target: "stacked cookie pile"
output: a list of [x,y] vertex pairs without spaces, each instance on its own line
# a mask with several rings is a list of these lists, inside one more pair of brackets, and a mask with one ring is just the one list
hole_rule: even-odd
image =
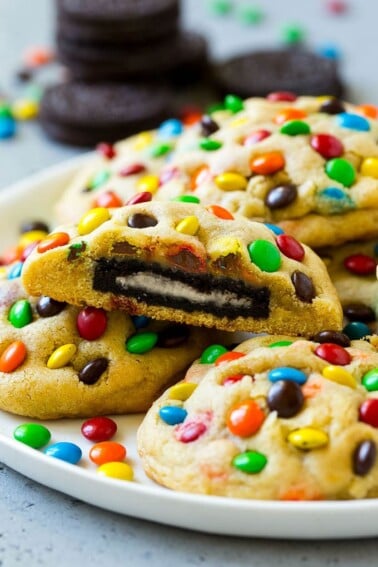
[[89,81],[120,80],[127,81],[137,79],[147,80],[153,78],[189,81],[204,68],[206,57],[206,42],[200,35],[185,33],[179,28],[179,18],[180,4],[178,0],[143,0],[139,2],[120,0],[111,3],[101,0],[86,2],[67,0],[57,0],[57,54],[75,79]]
[[140,1],[120,0],[113,2],[98,0],[87,2],[67,0],[57,0],[56,5],[57,16],[56,45],[58,60],[64,64],[71,80],[68,84],[58,85],[46,91],[41,106],[41,122],[48,135],[60,141],[76,145],[93,146],[101,140],[113,141],[142,129],[154,128],[172,109],[173,88],[194,83],[202,76],[207,64],[207,43],[201,35],[182,31],[179,24],[180,0],[144,0]]
[[[299,97],[283,91],[262,99],[245,100],[228,94],[221,109],[188,128],[176,120],[165,120],[156,131],[146,132],[102,149],[78,174],[57,205],[57,214],[66,224],[39,238],[31,251],[21,247],[22,259],[4,271],[4,338],[0,342],[1,408],[40,417],[133,411],[142,405],[145,386],[148,390],[146,406],[165,383],[177,379],[183,366],[200,354],[182,381],[169,388],[150,409],[139,432],[139,449],[146,472],[157,481],[176,490],[250,498],[296,500],[373,497],[378,495],[378,414],[377,291],[378,181],[377,110],[371,105],[354,106],[329,97]],[[34,296],[67,307],[56,340],[28,346],[27,342],[37,324],[43,325]],[[234,334],[212,336],[210,330],[266,333],[233,348]],[[24,368],[32,360],[39,370],[34,388],[25,394]],[[12,369],[3,365],[9,345],[19,341],[24,345]],[[28,323],[17,327],[17,314],[25,308],[14,307],[21,298],[30,305]],[[130,369],[131,382],[111,373],[120,365]],[[196,340],[193,350],[186,349],[182,336]],[[168,330],[155,330],[158,321],[169,321]],[[181,354],[166,349],[180,342]],[[139,399],[139,405],[127,406],[126,399]],[[157,368],[149,366],[155,349]],[[324,263],[312,248],[320,249]],[[343,310],[349,321],[343,328]]]

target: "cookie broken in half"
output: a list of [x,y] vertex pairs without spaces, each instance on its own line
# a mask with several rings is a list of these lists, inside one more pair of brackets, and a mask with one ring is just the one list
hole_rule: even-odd
[[149,202],[110,210],[103,208],[92,209],[75,225],[63,227],[40,242],[23,267],[23,283],[31,295],[43,294],[76,305],[89,305],[110,310],[123,310],[133,315],[141,314],[160,319],[233,331],[268,332],[274,333],[289,332],[296,335],[309,336],[324,328],[339,329],[342,324],[341,306],[324,264],[313,251],[273,226],[249,221],[218,206],[203,207],[198,204],[177,202],[165,203]]

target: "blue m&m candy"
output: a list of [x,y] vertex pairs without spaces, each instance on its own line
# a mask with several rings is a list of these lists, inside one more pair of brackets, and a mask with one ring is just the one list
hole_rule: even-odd
[[271,370],[268,374],[268,378],[271,382],[275,382],[283,380],[290,380],[295,382],[298,384],[303,384],[307,381],[307,377],[305,373],[297,369],[289,367],[279,367]]
[[71,464],[77,464],[82,456],[82,452],[80,448],[76,444],[69,442],[58,442],[44,449],[44,453],[49,456],[56,458]]
[[164,406],[159,410],[159,415],[162,420],[169,425],[175,425],[183,422],[187,415],[187,411],[181,407],[173,406]]
[[367,119],[361,116],[356,114],[348,113],[344,112],[337,115],[335,118],[337,125],[343,128],[345,128],[360,131],[370,131],[370,125]]
[[169,119],[160,124],[158,130],[158,134],[159,138],[169,138],[179,136],[183,130],[183,126],[181,121],[177,119]]

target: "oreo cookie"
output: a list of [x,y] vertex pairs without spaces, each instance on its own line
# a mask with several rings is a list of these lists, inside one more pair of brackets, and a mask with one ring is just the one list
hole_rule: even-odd
[[[196,64],[201,58],[201,53],[207,49],[202,47],[202,41],[197,37],[197,44],[201,44],[196,46],[195,34],[187,33],[181,33],[160,40],[141,44],[129,45],[124,44],[113,45],[78,43],[68,40],[63,36],[57,36],[57,54],[60,61],[68,67],[71,75],[76,80],[92,81],[141,79],[160,78],[162,74],[174,73],[182,65],[185,70],[186,63],[192,71]],[[195,56],[188,55],[188,45],[191,53],[195,52]],[[200,67],[203,67],[202,60]]]
[[209,73],[208,45],[206,39],[200,34],[192,32],[187,32],[181,36],[181,40],[178,45],[179,49],[178,54],[178,63],[168,75],[169,80],[175,85],[181,87],[189,86],[201,80],[208,81]]
[[45,91],[40,108],[40,121],[45,132],[52,138],[64,143],[80,146],[93,146],[99,142],[104,140],[112,142],[141,131],[156,127],[159,123],[167,118],[170,113],[170,94],[164,87],[157,84],[87,84],[79,82],[71,82],[51,87]]
[[342,98],[344,89],[338,73],[337,63],[333,60],[325,58],[301,49],[285,49],[283,50],[268,50],[252,52],[234,57],[218,65],[214,70],[214,79],[221,92],[226,94],[231,92],[245,98],[253,96],[266,96],[269,92],[280,91],[292,91],[299,95],[331,95]]
[[122,43],[142,43],[175,33],[178,27],[179,11],[179,0],[57,0],[56,4],[57,10],[57,27],[58,33],[76,42],[103,43],[113,44]]

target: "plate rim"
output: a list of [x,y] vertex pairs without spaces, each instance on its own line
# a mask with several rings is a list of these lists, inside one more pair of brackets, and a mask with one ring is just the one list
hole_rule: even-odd
[[[302,539],[335,539],[345,537],[357,538],[378,536],[378,502],[378,498],[351,500],[339,500],[288,502],[269,500],[240,499],[220,496],[173,491],[159,485],[150,485],[100,477],[84,468],[66,463],[57,459],[49,458],[41,452],[26,446],[0,431],[0,446],[4,451],[0,458],[6,465],[24,475],[42,484],[65,494],[79,498],[90,504],[126,515],[159,522],[168,525],[210,533],[216,533],[230,536]],[[102,495],[116,492],[138,500],[147,499],[147,507],[157,501],[163,506],[167,506],[168,516],[175,516],[175,508],[194,509],[198,507],[207,514],[226,516],[226,522],[228,526],[230,512],[237,512],[244,518],[254,514],[266,520],[266,516],[275,518],[275,527],[272,534],[267,527],[252,524],[245,529],[238,524],[238,530],[225,528],[221,521],[216,525],[208,525],[202,520],[197,524],[190,519],[180,519],[164,516],[156,517],[156,513],[135,510],[126,512],[121,505],[108,505],[103,500]],[[36,172],[18,181],[0,189],[0,205],[10,206],[23,194],[33,193],[33,188],[50,181],[54,183],[70,173],[74,174],[77,169],[93,158],[95,152],[87,152]],[[303,533],[292,533],[292,529],[283,522],[282,526],[277,525],[277,518],[292,518],[299,514],[306,525],[316,520],[318,531],[312,532],[303,528]],[[361,517],[362,521],[360,526],[347,526],[341,530],[337,524],[333,530],[327,531],[320,520],[326,519],[338,523],[348,512]],[[34,473],[34,468],[56,472],[58,478],[75,479],[75,487],[70,482],[58,487],[53,475],[46,475],[43,471],[42,477]],[[88,489],[95,487],[95,492],[101,493],[101,499],[88,496]],[[23,465],[25,461],[32,464],[31,470]],[[80,497],[82,487],[85,493],[84,497]],[[1,411],[1,415],[8,416],[7,412]],[[369,529],[369,519],[374,523]]]

